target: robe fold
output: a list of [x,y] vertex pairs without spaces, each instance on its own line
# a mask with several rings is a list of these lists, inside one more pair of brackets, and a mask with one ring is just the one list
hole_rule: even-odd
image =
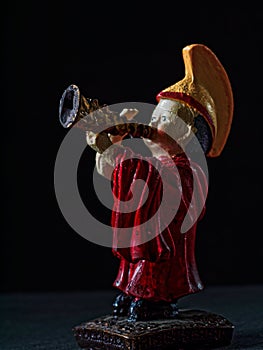
[[[195,244],[197,223],[203,216],[205,212],[205,196],[207,189],[207,179],[201,168],[195,163],[190,165],[189,160],[184,154],[172,157],[164,156],[159,158],[151,157],[144,157],[133,153],[132,149],[126,148],[124,152],[119,152],[117,147],[112,156],[116,158],[116,166],[113,172],[112,181],[112,190],[115,198],[112,213],[111,223],[113,230],[113,254],[120,259],[119,271],[113,285],[128,295],[153,301],[166,301],[170,302],[188,294],[197,292],[204,289],[198,273],[195,257]],[[181,225],[187,215],[193,219],[193,223],[186,233],[181,233]],[[202,209],[195,221],[196,208],[201,205]],[[168,205],[162,207],[162,202],[164,198],[164,188]],[[136,180],[142,180],[139,187],[136,191]],[[194,178],[196,187],[193,192]]]

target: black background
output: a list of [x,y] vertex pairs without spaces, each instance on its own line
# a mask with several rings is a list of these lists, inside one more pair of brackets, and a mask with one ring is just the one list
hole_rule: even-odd
[[[58,108],[61,94],[69,84],[74,83],[89,97],[96,97],[103,103],[111,104],[128,101],[136,101],[156,104],[155,95],[164,88],[184,77],[184,68],[181,51],[184,46],[199,42],[211,48],[225,67],[232,85],[235,103],[234,116],[231,132],[225,148],[220,157],[208,160],[210,182],[206,215],[198,227],[196,254],[200,275],[205,285],[226,284],[247,284],[262,283],[262,217],[261,180],[262,165],[261,148],[262,118],[261,65],[263,12],[259,10],[199,7],[194,8],[188,4],[150,4],[144,8],[130,3],[115,5],[111,3],[75,3],[21,2],[8,2],[2,21],[2,91],[1,118],[2,164],[1,291],[68,290],[110,288],[117,272],[118,262],[112,255],[110,248],[100,246],[86,240],[70,227],[60,212],[54,190],[54,167],[57,153],[61,143],[67,132],[58,122]],[[94,152],[87,149],[81,168],[81,183],[91,189],[90,173],[94,165]],[[97,214],[107,221],[108,213],[93,199]]]

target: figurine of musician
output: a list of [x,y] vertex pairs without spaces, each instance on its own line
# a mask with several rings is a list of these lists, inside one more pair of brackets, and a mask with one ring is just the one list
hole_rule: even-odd
[[[185,66],[185,76],[182,80],[158,93],[156,107],[153,112],[149,125],[170,136],[162,139],[144,139],[145,143],[152,154],[148,158],[136,153],[130,147],[121,144],[124,136],[110,136],[106,133],[101,133],[99,138],[91,131],[85,132],[88,145],[96,150],[96,165],[98,173],[112,180],[112,189],[116,200],[112,213],[113,243],[112,252],[120,260],[119,270],[113,285],[120,291],[113,304],[113,313],[116,317],[125,316],[130,321],[148,320],[177,317],[178,311],[177,302],[179,298],[202,290],[203,286],[198,273],[195,258],[195,240],[198,221],[202,218],[205,212],[205,196],[207,189],[207,178],[198,163],[189,162],[189,152],[184,151],[189,147],[195,147],[191,143],[193,133],[197,139],[206,157],[216,157],[220,155],[228,138],[233,114],[233,97],[230,83],[224,68],[212,51],[204,45],[194,44],[185,47],[182,52]],[[166,213],[161,211],[156,215],[148,232],[144,232],[139,226],[157,213],[162,200],[162,186],[168,186],[170,199],[180,198],[180,204],[171,222],[159,233],[159,223],[166,220]],[[137,179],[144,180],[149,193],[146,202],[136,210],[121,212],[119,205],[120,201],[130,201],[133,184]],[[189,209],[193,193],[193,180],[198,186],[195,201],[202,204],[202,210],[197,219],[185,234],[181,234],[181,226]],[[123,248],[119,243],[122,239],[119,228],[136,227],[131,236],[131,245]],[[153,234],[153,238],[138,245],[132,243],[136,241],[136,237],[143,237],[148,234]],[[133,110],[123,111],[128,120],[133,116]],[[100,150],[100,145],[107,145]],[[143,197],[144,189],[140,192]]]

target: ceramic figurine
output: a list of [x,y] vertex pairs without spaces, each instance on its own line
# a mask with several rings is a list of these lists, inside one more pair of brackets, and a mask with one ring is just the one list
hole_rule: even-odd
[[[105,119],[118,118],[121,122],[116,126],[97,133],[95,127],[86,122],[82,124],[85,131],[88,145],[96,151],[96,166],[98,173],[110,179],[115,200],[113,206],[111,223],[113,231],[113,253],[119,260],[119,270],[113,285],[120,291],[113,303],[113,310],[110,320],[115,327],[120,322],[127,322],[128,327],[136,327],[137,323],[169,322],[171,332],[176,328],[176,320],[183,317],[177,304],[179,298],[203,290],[203,285],[199,276],[195,258],[195,241],[198,222],[205,214],[205,201],[208,185],[206,175],[198,162],[189,159],[197,147],[196,139],[205,157],[218,157],[223,150],[229,135],[233,114],[233,96],[228,76],[224,68],[214,53],[203,44],[194,44],[185,47],[182,51],[185,68],[185,75],[183,79],[157,93],[157,102],[148,125],[139,124],[133,119],[139,111],[132,109],[125,109],[119,116],[108,110],[104,115]],[[76,86],[71,86],[61,99],[60,118],[63,126],[68,126],[99,109],[97,100],[87,99],[81,96]],[[147,157],[137,153],[122,140],[131,137],[142,137],[151,154]],[[168,217],[169,208],[157,211],[163,201],[163,187],[168,188],[167,197],[169,202],[178,201],[178,208],[170,221]],[[145,202],[135,210],[121,211],[120,203],[129,202],[132,196],[138,197],[138,203]],[[196,218],[185,233],[181,233],[181,227],[190,208]],[[136,193],[134,183],[137,179],[144,180],[145,186]],[[182,347],[179,336],[166,344],[166,340],[171,338],[171,334],[160,346],[178,343]],[[65,108],[67,98],[73,101],[70,108]],[[148,349],[153,342],[147,340],[143,348]],[[233,327],[228,323],[231,331],[225,341],[230,341]],[[124,239],[130,240],[129,246],[121,246]],[[143,225],[148,219],[154,217],[148,226]],[[127,239],[127,228],[131,228]],[[146,200],[144,194],[148,188]],[[79,337],[79,344],[84,346]]]

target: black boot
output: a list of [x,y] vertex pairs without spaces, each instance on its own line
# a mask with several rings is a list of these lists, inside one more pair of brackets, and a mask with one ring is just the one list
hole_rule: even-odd
[[130,305],[133,299],[132,297],[122,292],[119,294],[118,294],[113,303],[113,316],[116,317],[127,316]]
[[176,300],[171,303],[163,301],[154,302],[152,301],[148,301],[144,299],[139,299],[131,302],[131,304],[128,313],[128,321],[132,322],[139,321],[145,321],[161,319],[168,319],[175,318],[178,314],[178,309],[177,305]]

